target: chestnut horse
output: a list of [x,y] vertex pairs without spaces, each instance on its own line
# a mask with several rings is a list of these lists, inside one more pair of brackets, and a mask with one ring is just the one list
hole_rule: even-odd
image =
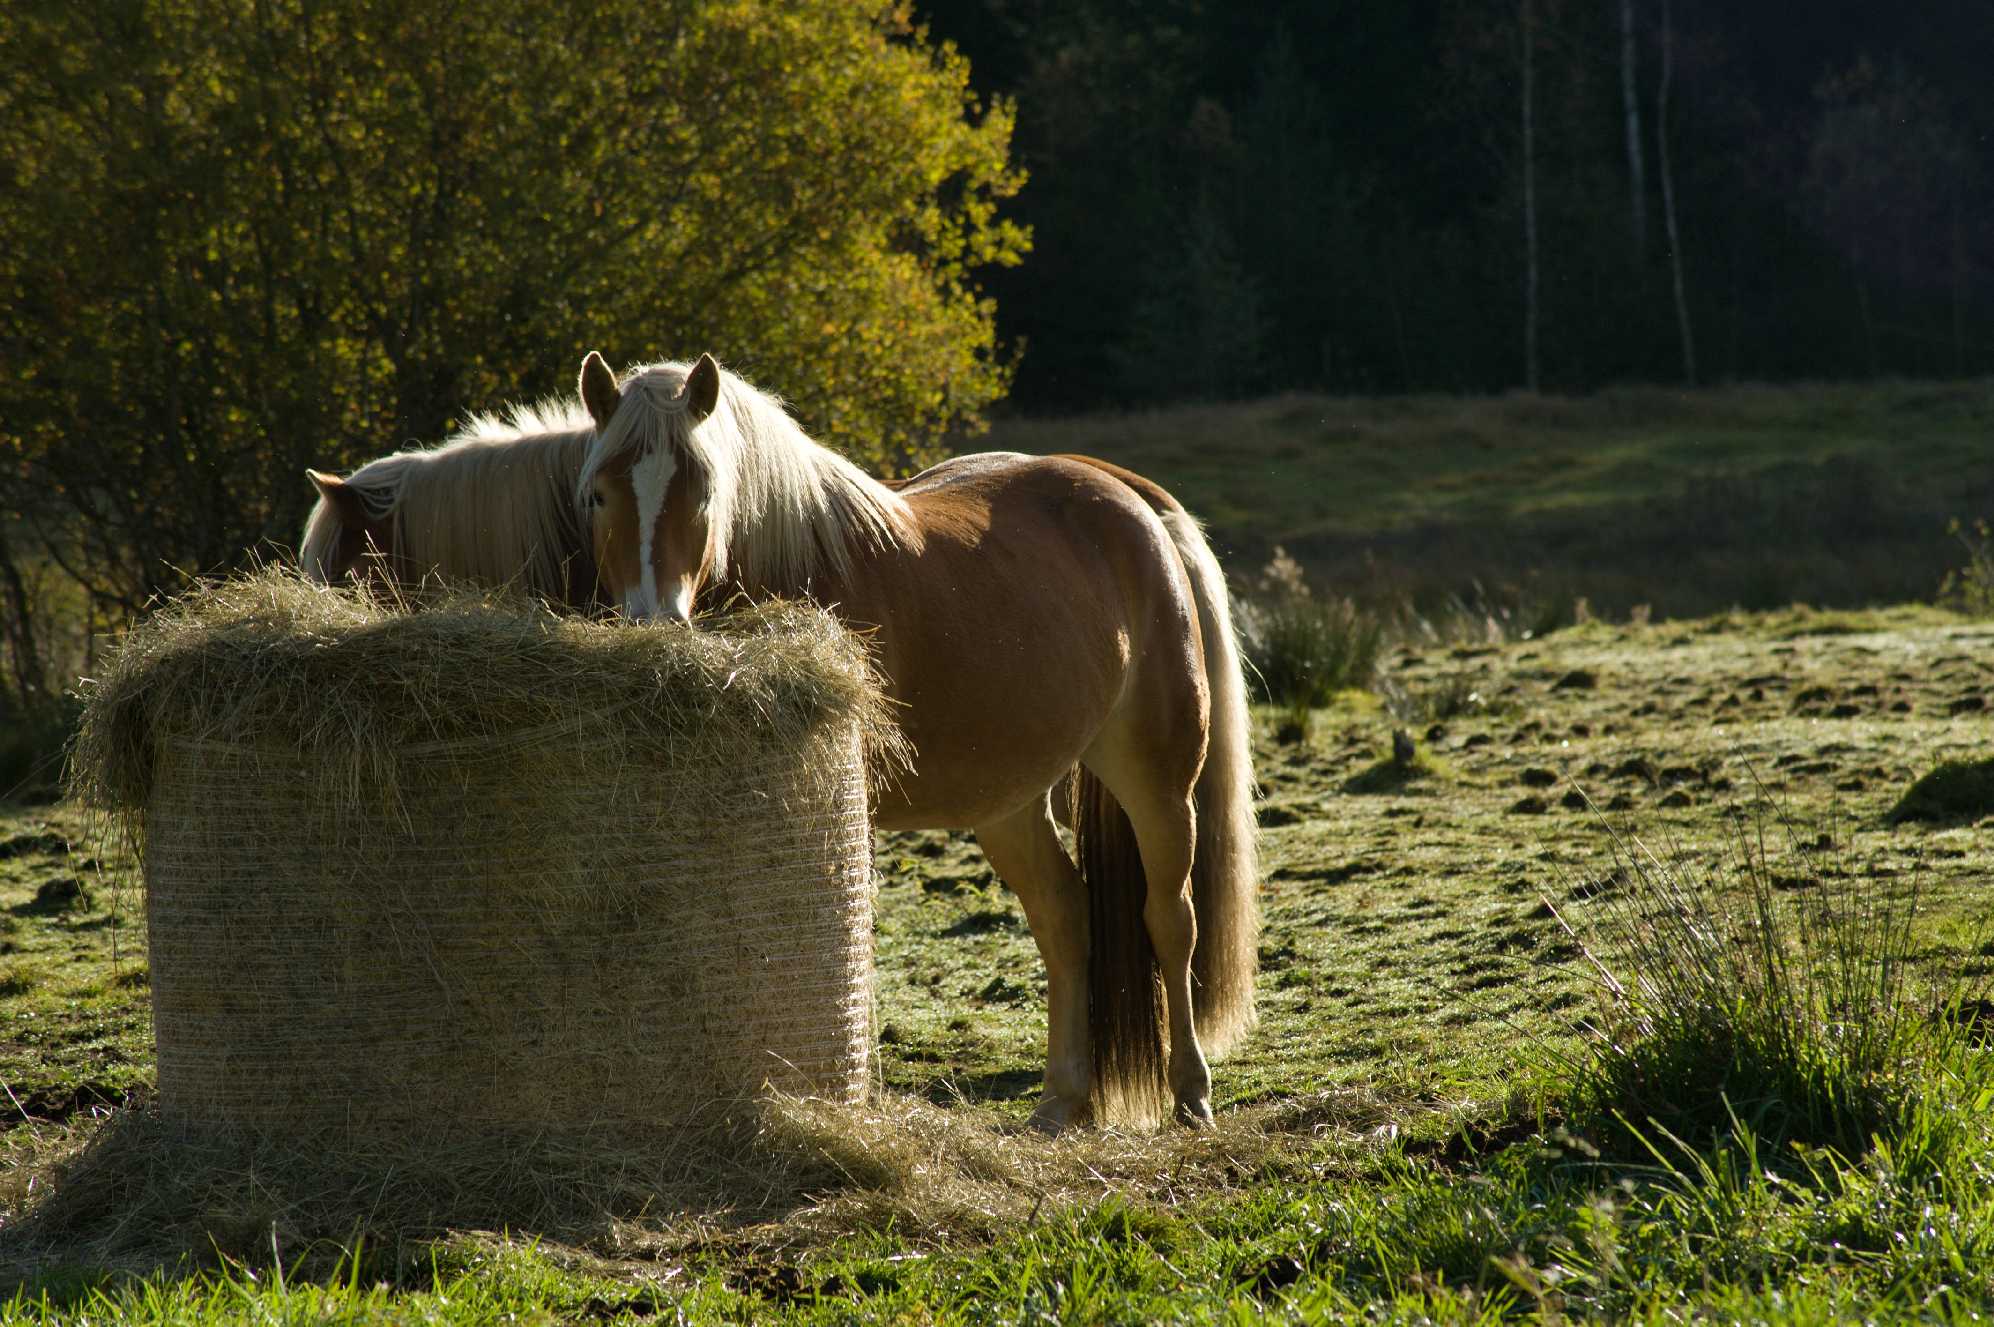
[[580,402],[568,398],[512,408],[503,415],[475,415],[468,427],[437,448],[405,450],[373,461],[344,478],[307,470],[320,495],[309,516],[299,545],[303,574],[326,584],[353,576],[411,586],[432,578],[516,587],[579,608],[594,602],[596,581],[585,532],[573,500],[574,487],[595,428]]
[[[702,590],[813,597],[872,638],[877,662],[915,752],[911,772],[873,794],[879,828],[971,827],[996,873],[1018,894],[1048,973],[1048,1048],[1043,1095],[1032,1120],[1047,1130],[1086,1120],[1152,1121],[1167,1104],[1186,1125],[1210,1123],[1208,1054],[1222,1052],[1252,1024],[1258,922],[1253,780],[1242,675],[1222,575],[1197,523],[1160,486],[1115,466],[1083,458],[985,454],[956,457],[896,486],[879,483],[807,437],[778,402],[707,358],[635,370],[622,384],[595,353],[582,366],[580,394],[597,428],[577,481],[604,598],[632,618],[687,620]],[[1052,794],[1074,767],[1077,870],[1058,838]]]

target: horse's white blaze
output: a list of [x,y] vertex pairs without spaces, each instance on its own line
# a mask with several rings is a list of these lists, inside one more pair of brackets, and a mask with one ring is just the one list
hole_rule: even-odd
[[[637,516],[640,547],[640,584],[626,593],[625,614],[641,620],[659,615],[661,605],[653,555],[657,531],[662,518],[666,494],[677,467],[676,453],[670,446],[656,446],[641,456],[631,469],[630,475]],[[682,610],[675,615],[682,618],[687,614]]]

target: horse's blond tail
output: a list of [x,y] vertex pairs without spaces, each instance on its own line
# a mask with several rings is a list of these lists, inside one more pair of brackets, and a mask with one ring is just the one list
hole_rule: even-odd
[[[1201,631],[1210,703],[1206,759],[1194,791],[1197,828],[1190,882],[1198,932],[1192,960],[1194,1015],[1200,1046],[1212,1058],[1234,1045],[1254,1023],[1258,936],[1257,827],[1244,680],[1221,572],[1195,521],[1159,489],[1137,487],[1164,521],[1192,586]],[[1143,916],[1147,885],[1135,834],[1120,804],[1092,773],[1081,766],[1069,784],[1077,863],[1089,895],[1090,951],[1088,993],[1092,1056],[1091,1100],[1098,1123],[1152,1124],[1169,1110],[1166,1019],[1158,968]]]
[[1157,961],[1143,916],[1148,887],[1135,834],[1121,805],[1095,775],[1082,765],[1070,782],[1077,865],[1087,888],[1089,919],[1088,1014],[1091,1054],[1090,1102],[1095,1123],[1147,1127],[1166,1117],[1172,1100],[1168,1083],[1165,1005]]
[[[1194,1014],[1200,1044],[1209,1057],[1235,1046],[1254,1023],[1259,926],[1257,832],[1250,724],[1243,671],[1224,576],[1198,524],[1171,495],[1151,481],[1093,457],[1073,456],[1126,482],[1161,518],[1190,584],[1201,633],[1210,705],[1206,759],[1194,791],[1197,825],[1191,881],[1197,929],[1193,960]],[[1089,771],[1079,767],[1069,782],[1077,861],[1090,898],[1089,1016],[1093,1038],[1092,1092],[1098,1120],[1137,1123],[1151,1122],[1169,1108],[1166,1032],[1156,962],[1142,918],[1146,887],[1135,836],[1119,804]]]
[[1193,588],[1203,642],[1210,711],[1206,760],[1195,789],[1197,834],[1191,881],[1198,930],[1193,959],[1194,1008],[1199,1041],[1209,1057],[1223,1054],[1243,1037],[1256,1021],[1255,994],[1259,930],[1257,828],[1250,722],[1243,670],[1223,574],[1197,522],[1179,507],[1160,512]]

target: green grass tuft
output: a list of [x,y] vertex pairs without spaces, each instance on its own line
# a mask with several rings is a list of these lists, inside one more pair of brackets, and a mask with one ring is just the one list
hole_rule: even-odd
[[1994,618],[1994,528],[1984,519],[1973,522],[1970,527],[1955,519],[1949,523],[1948,531],[1965,550],[1967,559],[1964,565],[1948,571],[1941,583],[1938,598],[1940,604],[1975,618]]
[[[1852,1160],[1884,1147],[1941,1169],[1951,1162],[1975,1112],[1957,1113],[1984,1089],[1994,1094],[1994,1077],[1955,1011],[1972,1005],[1969,977],[1946,974],[1919,991],[1909,981],[1918,898],[1866,873],[1841,869],[1822,849],[1799,847],[1791,828],[1762,802],[1750,816],[1734,815],[1730,860],[1710,864],[1678,851],[1659,858],[1642,845],[1615,838],[1615,870],[1591,890],[1588,921],[1568,928],[1598,979],[1595,1008],[1579,1053],[1569,1058],[1567,1108],[1574,1125],[1618,1152],[1655,1152],[1657,1135],[1691,1149],[1749,1132],[1775,1145],[1826,1148]],[[1775,871],[1768,858],[1768,837],[1784,829],[1800,870]]]
[[1329,706],[1341,691],[1368,688],[1373,681],[1385,637],[1381,620],[1349,599],[1315,598],[1296,563],[1279,548],[1259,579],[1256,592],[1239,601],[1237,616],[1251,674],[1257,679],[1263,698],[1284,708],[1287,725],[1305,731],[1310,711]]
[[1368,795],[1402,793],[1425,781],[1443,782],[1449,777],[1450,769],[1445,763],[1420,750],[1410,761],[1400,761],[1394,756],[1384,757],[1344,781],[1340,788],[1345,794]]

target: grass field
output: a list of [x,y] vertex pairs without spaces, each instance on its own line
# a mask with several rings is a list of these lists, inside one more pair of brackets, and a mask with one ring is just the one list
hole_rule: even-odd
[[[196,1320],[242,1313],[491,1319],[503,1315],[920,1320],[1207,1318],[1266,1311],[1299,1319],[1378,1310],[1462,1317],[1534,1310],[1562,1277],[1559,1303],[1618,1315],[1676,1308],[1823,1316],[1859,1305],[1927,1303],[1945,1316],[1994,1301],[1987,1260],[1951,1272],[1945,1250],[1809,1242],[1848,1219],[1849,1176],[1810,1187],[1802,1167],[1764,1193],[1728,1194],[1691,1164],[1730,1153],[1701,1143],[1678,1166],[1593,1164],[1556,1146],[1557,1056],[1589,1002],[1587,970],[1546,903],[1583,920],[1592,883],[1612,872],[1608,827],[1625,826],[1674,862],[1723,864],[1732,813],[1763,791],[1826,856],[1773,846],[1771,871],[1797,889],[1842,872],[1919,898],[1915,962],[1972,981],[1991,967],[1982,902],[1994,818],[1891,826],[1885,817],[1914,779],[1940,760],[1988,755],[1985,706],[1994,687],[1994,629],[1920,609],[1861,615],[1785,614],[1627,627],[1588,626],[1505,646],[1395,650],[1387,672],[1411,703],[1477,698],[1421,730],[1422,764],[1409,779],[1378,778],[1392,718],[1356,694],[1318,715],[1306,742],[1261,745],[1267,878],[1260,1030],[1217,1074],[1222,1127],[1214,1136],[1040,1138],[1017,1130],[1034,1095],[1043,1017],[1041,978],[1017,909],[962,838],[929,833],[881,840],[879,937],[882,1099],[864,1127],[792,1117],[790,1144],[823,1157],[794,1192],[744,1195],[697,1215],[662,1212],[540,1238],[460,1231],[431,1246],[339,1261],[274,1211],[277,1243],[307,1263],[280,1292],[268,1265],[271,1236],[196,1210],[122,1245],[88,1224],[68,1231],[78,1263],[33,1218],[37,1195],[64,1182],[49,1166],[105,1131],[108,1108],[146,1099],[148,1053],[142,919],[121,890],[123,860],[91,847],[74,811],[15,810],[0,829],[1,1073],[11,1095],[0,1253],[18,1275],[39,1260],[48,1299],[11,1312]],[[1994,1250],[1994,1180],[1981,1173],[1934,1211],[1957,1255]],[[203,1274],[98,1291],[104,1274],[180,1249]],[[1699,1229],[1690,1208],[1720,1202],[1769,1205],[1738,1229]],[[1712,1278],[1699,1269],[1718,1255],[1747,1270]]]
[[[283,1190],[287,1171],[234,1172],[202,1189],[145,1118],[151,1072],[143,925],[127,859],[67,806],[0,808],[0,1319],[73,1322],[538,1321],[1054,1322],[1560,1319],[1976,1320],[1994,1309],[1994,1076],[1979,1049],[1994,942],[1983,897],[1994,856],[1994,796],[1975,784],[1931,820],[1892,820],[1905,791],[1937,765],[1994,757],[1994,624],[1910,606],[1838,611],[1796,608],[1566,627],[1527,639],[1406,637],[1387,647],[1374,690],[1342,693],[1296,740],[1277,740],[1278,714],[1258,713],[1265,881],[1259,1028],[1216,1072],[1212,1134],[1026,1133],[1043,1047],[1043,978],[1019,909],[962,834],[885,835],[878,843],[879,1094],[859,1113],[779,1102],[746,1134],[720,1178],[636,1167],[605,1210],[580,1191],[536,1221],[413,1232],[371,1227],[365,1202]],[[1631,1115],[1617,1123],[1586,1095],[1587,1022],[1607,1018],[1590,952],[1625,980],[1644,968],[1610,941],[1615,906],[1660,916],[1654,878],[1701,880],[1697,897],[1855,908],[1903,965],[1911,1047],[1861,1084],[1882,1103],[1855,1134],[1828,1139],[1750,1074],[1715,1056],[1661,1095],[1614,1097]],[[1557,402],[1414,402],[1342,409],[1413,421],[1366,466],[1297,459],[1338,512],[1376,511],[1374,527],[1319,515],[1304,482],[1249,484],[1206,453],[1229,427],[1220,411],[1177,470],[1133,419],[1118,446],[1087,439],[1090,422],[1032,427],[1039,446],[1102,452],[1167,479],[1231,530],[1264,503],[1264,546],[1407,529],[1533,520],[1572,506],[1588,521],[1697,473],[1707,459],[1688,440],[1664,445],[1650,414],[1687,430],[1717,405],[1630,394],[1570,411],[1623,416],[1618,460]],[[1780,403],[1783,443],[1743,440],[1727,461],[1766,473],[1820,463],[1789,428],[1802,407],[1826,420],[1915,415],[1938,506],[1975,485],[1969,443],[1987,392],[1903,388]],[[1496,447],[1450,443],[1382,478],[1385,454],[1417,452],[1448,414],[1511,420]],[[1825,1013],[1829,1051],[1795,1054],[1822,1074],[1871,1015],[1844,996]],[[1522,482],[1561,464],[1585,468],[1589,486]],[[1276,420],[1307,405],[1283,400],[1243,412]],[[1395,727],[1418,744],[1411,764],[1391,758]]]

